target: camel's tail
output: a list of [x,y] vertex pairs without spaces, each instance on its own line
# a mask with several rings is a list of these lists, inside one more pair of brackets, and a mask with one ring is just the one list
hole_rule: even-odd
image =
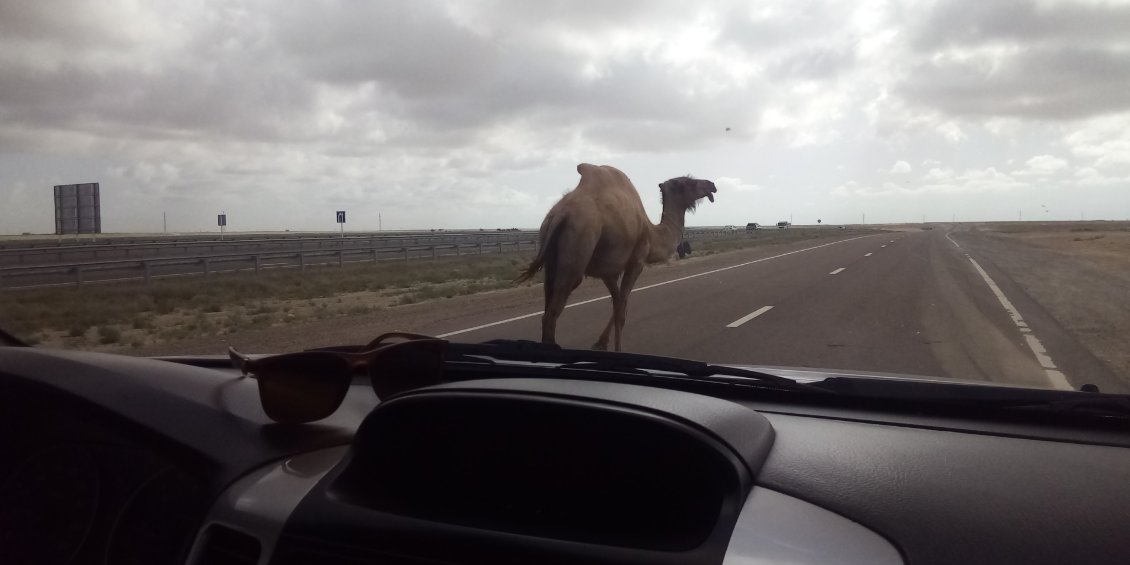
[[516,278],[514,282],[521,283],[531,280],[546,264],[555,250],[554,239],[557,231],[563,219],[561,215],[555,214],[546,218],[539,230],[539,248],[536,256],[528,267]]

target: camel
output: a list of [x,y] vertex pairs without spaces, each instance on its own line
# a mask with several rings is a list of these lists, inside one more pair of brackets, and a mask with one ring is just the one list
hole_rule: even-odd
[[583,163],[576,167],[581,178],[577,186],[550,209],[539,230],[539,252],[528,268],[518,277],[517,282],[529,281],[541,268],[545,270],[544,294],[545,306],[542,322],[542,343],[556,344],[556,324],[569,296],[587,276],[601,278],[611,295],[613,310],[611,318],[593,347],[599,350],[607,349],[610,334],[614,329],[614,349],[619,352],[629,296],[645,264],[664,262],[674,253],[682,237],[686,210],[694,210],[699,200],[705,197],[713,203],[716,186],[711,182],[686,176],[673,178],[659,184],[663,209],[660,223],[654,226],[648,219],[638,192],[627,176],[617,168]]

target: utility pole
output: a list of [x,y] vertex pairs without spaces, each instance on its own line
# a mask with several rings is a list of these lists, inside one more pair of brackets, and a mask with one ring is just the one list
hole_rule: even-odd
[[862,215],[862,224],[866,224],[866,215],[864,212]]
[[383,231],[382,218],[380,213],[378,213],[378,231]]
[[167,234],[167,212],[163,212],[163,233]]
[[1022,221],[1022,210],[1018,210],[1018,221]]

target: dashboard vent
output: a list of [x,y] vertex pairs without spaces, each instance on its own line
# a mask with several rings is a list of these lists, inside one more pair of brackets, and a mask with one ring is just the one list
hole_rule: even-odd
[[461,565],[452,561],[413,557],[407,555],[369,550],[355,545],[342,545],[301,537],[283,536],[272,558],[272,565],[359,565],[373,563],[384,565]]
[[203,535],[203,541],[195,565],[258,565],[261,553],[261,546],[259,540],[252,536],[225,526],[213,524],[208,527]]

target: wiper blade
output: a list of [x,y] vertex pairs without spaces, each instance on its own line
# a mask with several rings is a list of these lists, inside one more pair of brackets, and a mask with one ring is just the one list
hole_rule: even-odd
[[1026,411],[1038,411],[1056,414],[1082,415],[1126,419],[1130,419],[1130,398],[1123,396],[1107,396],[1103,397],[1085,398],[1066,400],[1055,400],[1039,403],[1019,403],[1003,407],[1011,410]]
[[832,377],[821,382],[821,386],[843,396],[994,410],[1065,415],[1130,419],[1130,396],[1100,393],[1093,385],[1086,386],[1083,391],[1010,387],[998,387],[958,382],[951,383],[927,382],[908,380],[873,379],[862,377]]
[[29,347],[31,346],[0,328],[0,345],[18,347]]
[[651,375],[651,371],[668,373],[719,383],[731,382],[741,384],[758,383],[769,388],[819,394],[832,394],[828,390],[775,375],[754,370],[670,357],[606,351],[564,349],[559,346],[523,340],[493,340],[478,344],[450,343],[447,352],[449,359],[485,357],[510,361],[553,364],[555,369],[572,369],[596,371],[617,372]]

